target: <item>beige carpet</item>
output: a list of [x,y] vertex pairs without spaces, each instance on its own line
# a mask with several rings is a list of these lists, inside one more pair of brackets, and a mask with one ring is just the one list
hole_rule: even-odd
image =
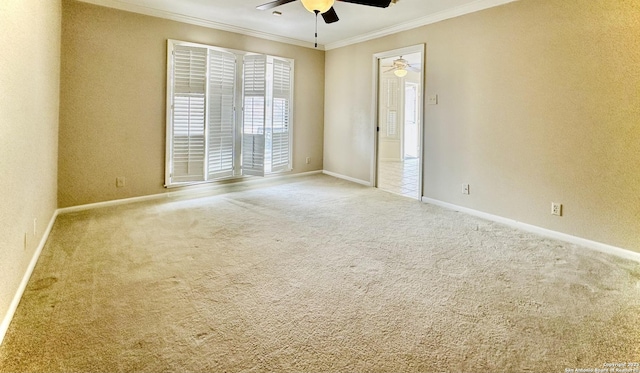
[[195,199],[169,199],[60,215],[0,351],[0,372],[562,372],[573,368],[596,369],[613,362],[640,362],[640,264],[526,233],[490,222],[318,174],[256,186],[230,187],[222,193]]

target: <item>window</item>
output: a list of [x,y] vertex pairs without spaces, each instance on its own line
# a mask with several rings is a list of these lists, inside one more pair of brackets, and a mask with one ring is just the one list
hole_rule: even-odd
[[291,135],[293,68],[293,61],[289,59],[220,48],[198,44],[168,40],[167,131],[166,170],[165,183],[167,187],[185,185],[247,175],[262,176],[267,174],[291,170]]

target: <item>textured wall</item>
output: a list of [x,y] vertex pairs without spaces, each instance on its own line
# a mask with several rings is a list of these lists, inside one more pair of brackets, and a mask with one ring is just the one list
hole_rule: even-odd
[[[0,320],[4,318],[37,246],[56,208],[57,142],[59,97],[60,35],[61,6],[58,0],[1,0],[0,5],[0,43],[2,50],[0,61],[0,172],[3,176],[0,188]],[[26,249],[24,244],[25,232],[27,236]],[[37,222],[34,234],[34,218]]]
[[[522,0],[516,2],[379,39],[329,51],[326,57],[325,137],[324,164],[327,170],[366,181],[372,178],[370,168],[373,144],[372,89],[372,54],[424,42],[427,47],[427,94],[439,94],[438,106],[425,106],[424,196],[640,252],[640,65],[640,3],[630,0]],[[551,201],[564,204],[564,217],[550,216]],[[461,183],[471,184],[471,195],[461,195]]]
[[[324,52],[117,10],[66,0],[63,9],[59,179],[59,206],[63,207],[165,192],[164,185],[165,158],[166,58],[167,39],[175,39],[293,58],[295,62],[295,88],[293,128],[294,137],[293,172],[303,172],[322,169],[324,72]],[[126,187],[116,188],[115,179],[120,176],[126,177]],[[304,163],[307,156],[311,158],[311,164]]]

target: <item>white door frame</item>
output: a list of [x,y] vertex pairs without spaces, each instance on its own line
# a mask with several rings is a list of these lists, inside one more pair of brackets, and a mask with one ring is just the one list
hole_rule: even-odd
[[419,191],[418,199],[423,198],[423,175],[424,141],[424,99],[426,90],[425,79],[425,70],[426,66],[425,59],[425,44],[420,44],[383,52],[373,54],[373,89],[372,106],[374,122],[372,128],[374,139],[372,149],[371,175],[370,185],[378,187],[378,171],[377,167],[378,159],[378,141],[379,109],[378,105],[380,84],[380,60],[393,57],[418,53],[421,55],[421,68],[419,81],[421,85],[420,94],[422,100],[418,106],[420,122],[419,130],[420,134],[419,177],[418,185]]

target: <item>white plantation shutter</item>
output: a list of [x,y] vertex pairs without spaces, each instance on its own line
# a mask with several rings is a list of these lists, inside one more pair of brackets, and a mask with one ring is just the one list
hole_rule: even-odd
[[234,54],[211,49],[209,67],[209,81],[208,148],[208,179],[214,179],[233,175],[234,167],[233,161],[234,155],[235,114],[234,109],[236,74],[236,58]]
[[[167,107],[167,141],[165,186],[170,187],[245,175],[263,176],[268,173],[291,170],[291,125],[293,74],[293,60],[173,40],[168,40]],[[242,115],[236,114],[236,108],[242,106]],[[238,61],[243,61],[243,69],[239,69]]]
[[291,90],[291,65],[289,61],[273,58],[272,99],[272,119],[271,164],[271,171],[274,172],[290,169],[290,155],[291,151],[290,134]]
[[247,175],[264,176],[265,172],[264,168],[265,164],[265,146],[266,108],[266,66],[267,58],[263,55],[248,55],[244,57],[244,66],[243,79],[244,83],[243,92],[243,121],[242,144],[242,164],[243,174]]
[[205,104],[207,57],[207,50],[202,48],[183,46],[175,46],[173,56],[173,86],[171,129],[172,146],[170,159],[172,164],[171,177],[172,182],[204,181],[205,141]]
[[397,138],[399,134],[398,112],[399,108],[398,102],[399,102],[398,94],[399,78],[393,77],[388,77],[383,79],[383,91],[386,99],[381,109],[385,112],[381,117],[385,120],[382,124],[383,130],[380,136],[391,138]]

